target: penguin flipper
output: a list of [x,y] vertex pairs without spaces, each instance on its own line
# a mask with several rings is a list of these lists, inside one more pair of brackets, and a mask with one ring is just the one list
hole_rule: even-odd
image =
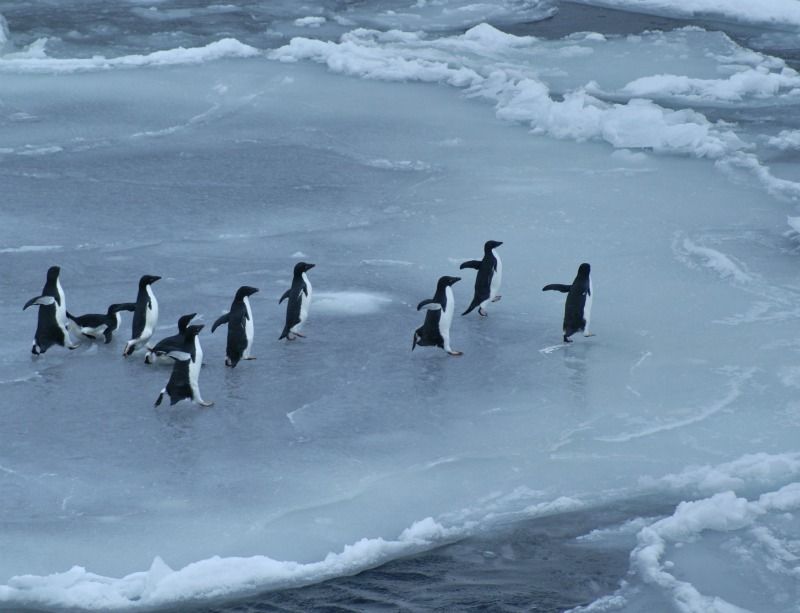
[[51,296],[36,296],[25,303],[23,310],[25,310],[29,307],[35,305],[43,306],[47,306],[54,305],[56,302],[55,298]]
[[432,299],[424,300],[418,304],[417,309],[418,311],[424,309],[428,311],[434,311],[442,309],[442,305]]
[[481,262],[482,261],[474,260],[469,260],[471,261],[466,261],[464,262],[460,265],[459,269],[463,269],[470,268],[478,270],[480,268]]
[[279,300],[279,304],[280,304],[285,300],[289,298],[291,290],[291,288],[290,288],[281,296]]
[[217,327],[224,324],[228,324],[229,322],[230,313],[226,313],[221,316],[216,320],[212,326],[211,332],[213,333]]
[[549,284],[542,288],[542,291],[550,291],[548,290],[558,291],[563,293],[567,293],[571,290],[571,285],[557,284]]
[[135,311],[136,303],[118,303],[110,305],[109,309],[114,313],[121,311],[128,311],[132,312]]
[[166,390],[162,389],[154,403],[154,407],[158,407],[161,403]]

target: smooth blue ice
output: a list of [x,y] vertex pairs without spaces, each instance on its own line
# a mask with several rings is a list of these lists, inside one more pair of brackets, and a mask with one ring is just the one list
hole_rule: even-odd
[[[500,31],[523,4],[522,22],[553,13],[549,3],[508,3],[506,13],[463,20],[463,4],[428,1],[411,7],[434,20],[427,34],[386,12],[409,6],[274,5],[253,32],[240,13],[259,8],[129,2],[115,5],[111,21],[127,33],[104,32],[96,3],[57,3],[38,20],[19,3],[1,2],[10,33],[0,61],[0,322],[0,608],[135,610],[217,600],[349,574],[507,522],[650,497],[671,511],[587,533],[581,543],[624,543],[631,551],[631,575],[585,610],[793,611],[798,599],[800,360],[797,253],[796,113],[800,76],[782,60],[746,49],[719,32],[691,29],[626,37],[578,34],[554,42]],[[68,308],[73,313],[104,311],[109,303],[134,300],[138,276],[155,273],[161,313],[156,337],[171,335],[180,314],[197,311],[206,324],[201,389],[214,408],[151,406],[170,371],[119,355],[131,329],[128,313],[113,344],[51,349],[38,360],[29,355],[36,317],[20,307],[41,290],[46,268],[60,264]],[[455,318],[451,339],[461,359],[428,348],[411,352],[412,333],[422,320],[414,305],[432,295],[438,276],[461,273],[456,306],[468,305],[474,277],[458,263],[479,257],[486,239],[503,240],[504,295],[486,317]],[[224,329],[209,333],[239,285],[254,285],[255,361],[224,368]],[[563,296],[540,291],[545,283],[569,283],[583,260],[593,264],[593,337],[560,344]],[[307,340],[278,343],[284,312],[278,301],[300,259],[316,263]]]

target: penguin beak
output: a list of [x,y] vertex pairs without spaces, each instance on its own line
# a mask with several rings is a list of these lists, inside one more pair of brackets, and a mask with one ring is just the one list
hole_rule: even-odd
[[161,279],[163,277],[159,276],[152,276],[151,279],[151,283],[153,283]]
[[308,270],[309,270],[315,267],[315,264],[308,263],[306,267],[307,269]]
[[454,277],[454,279],[453,284],[454,284],[462,279],[459,277]]

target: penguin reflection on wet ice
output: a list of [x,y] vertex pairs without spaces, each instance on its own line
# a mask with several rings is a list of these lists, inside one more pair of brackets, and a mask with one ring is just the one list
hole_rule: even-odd
[[571,343],[570,337],[578,331],[583,331],[585,337],[594,336],[589,331],[590,320],[593,297],[592,283],[590,276],[590,264],[582,263],[579,267],[576,277],[571,285],[559,284],[550,284],[543,287],[542,291],[557,291],[568,294],[566,299],[563,326],[563,342]]
[[423,325],[413,332],[412,352],[417,345],[422,346],[434,346],[442,348],[452,356],[461,356],[462,352],[453,350],[450,345],[450,327],[452,322],[455,305],[451,286],[460,280],[460,277],[443,276],[438,280],[436,292],[433,298],[420,302],[417,307],[418,311],[423,309],[427,311]]
[[41,294],[27,301],[22,310],[34,305],[39,305],[37,326],[32,346],[31,353],[36,356],[45,353],[49,347],[55,344],[65,346],[70,349],[75,349],[79,345],[72,343],[68,329],[68,320],[64,292],[59,281],[60,267],[54,265],[48,269],[45,284]]

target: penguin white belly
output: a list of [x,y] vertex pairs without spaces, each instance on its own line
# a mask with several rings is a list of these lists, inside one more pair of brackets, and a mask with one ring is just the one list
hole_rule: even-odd
[[454,298],[451,287],[446,287],[446,305],[442,310],[439,322],[439,331],[444,341],[444,350],[450,352],[451,350],[449,339],[449,333],[455,308]]
[[491,250],[496,260],[496,269],[492,277],[490,284],[490,296],[489,301],[493,300],[499,293],[501,285],[503,270],[501,258],[497,254],[495,250]]
[[87,336],[98,338],[102,336],[107,328],[107,324],[101,324],[100,326],[92,328],[93,327],[84,327],[80,329],[81,333]]
[[152,335],[157,324],[159,311],[158,302],[149,284],[146,289],[149,299],[149,304],[145,311],[145,324],[141,335],[139,339],[140,343],[146,342]]
[[591,278],[589,280],[589,292],[586,297],[584,308],[584,313],[583,313],[585,322],[584,335],[589,337],[590,333],[590,328],[589,330],[591,315],[592,305],[594,293]]
[[67,316],[67,311],[65,301],[65,296],[59,280],[56,280],[56,287],[59,299],[56,303],[56,323],[63,332],[65,342],[68,346],[72,344],[69,332],[69,320]]
[[115,319],[116,323],[114,327],[114,331],[120,328],[121,324],[121,315],[119,311],[118,311],[113,315],[115,315]]
[[194,402],[203,403],[199,388],[199,376],[203,358],[203,352],[200,343],[199,338],[195,337],[194,341],[195,345],[195,358],[189,360],[189,382],[192,393],[192,399]]
[[243,353],[245,359],[249,358],[253,342],[254,334],[254,326],[251,308],[248,297],[246,295],[243,300],[246,309],[245,332],[247,343]]
[[302,273],[302,277],[306,286],[306,292],[301,292],[300,298],[301,302],[300,306],[299,323],[294,326],[291,331],[294,332],[300,329],[308,316],[312,293],[312,287],[305,273]]

